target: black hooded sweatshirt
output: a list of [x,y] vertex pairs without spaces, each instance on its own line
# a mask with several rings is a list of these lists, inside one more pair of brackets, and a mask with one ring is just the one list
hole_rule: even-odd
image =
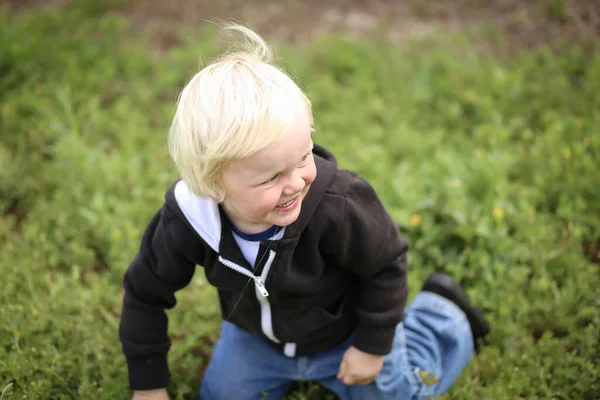
[[119,334],[128,365],[130,387],[133,391],[167,387],[170,379],[167,358],[170,343],[165,310],[176,306],[175,293],[190,282],[197,266],[202,266],[208,282],[217,288],[223,318],[258,336],[290,357],[311,355],[329,348],[354,334],[353,346],[367,353],[383,355],[391,351],[396,325],[402,321],[408,294],[406,256],[408,245],[371,186],[352,171],[338,169],[334,155],[316,144],[313,151],[318,174],[305,198],[298,219],[286,228],[280,241],[261,241],[256,265],[250,267],[236,242],[227,218],[214,201],[195,196],[183,181],[178,180],[167,190],[165,203],[153,217],[143,236],[140,249],[124,275],[125,292]]

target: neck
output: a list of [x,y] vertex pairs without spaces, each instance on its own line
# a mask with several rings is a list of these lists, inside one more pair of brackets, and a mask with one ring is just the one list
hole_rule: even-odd
[[221,208],[228,220],[233,225],[239,230],[244,233],[249,234],[254,234],[263,232],[269,229],[273,225],[266,223],[262,223],[250,221],[244,218],[236,209],[231,207],[225,202],[221,203]]

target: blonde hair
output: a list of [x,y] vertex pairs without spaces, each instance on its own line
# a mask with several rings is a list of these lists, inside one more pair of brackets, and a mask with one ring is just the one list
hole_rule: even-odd
[[305,107],[312,128],[313,120],[310,101],[303,92],[286,73],[271,63],[273,57],[271,49],[257,33],[243,26],[232,24],[223,27],[241,35],[244,41],[242,50],[226,54],[196,73],[185,87],[178,98],[177,107],[170,129],[168,141],[170,154],[177,167],[182,178],[196,195],[222,200],[225,195],[221,177],[223,170],[229,162],[250,156],[283,138],[298,114],[298,107]]

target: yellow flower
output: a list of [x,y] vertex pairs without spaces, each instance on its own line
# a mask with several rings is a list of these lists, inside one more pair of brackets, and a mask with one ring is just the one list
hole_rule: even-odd
[[411,220],[411,225],[416,228],[420,226],[422,221],[422,220],[420,216],[415,214],[415,215],[412,216],[410,222]]
[[422,381],[426,386],[430,386],[436,384],[440,379],[434,374],[430,372],[426,372],[422,370],[418,371],[420,377]]
[[496,208],[493,209],[492,214],[497,220],[502,220],[504,217],[504,210],[496,207]]

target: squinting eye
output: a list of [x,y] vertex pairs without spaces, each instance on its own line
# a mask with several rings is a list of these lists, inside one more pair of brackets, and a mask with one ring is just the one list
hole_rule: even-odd
[[302,159],[300,164],[302,164],[306,162],[309,157],[311,153],[307,153]]
[[278,178],[278,175],[275,175],[273,176],[261,184],[265,184],[273,182]]

